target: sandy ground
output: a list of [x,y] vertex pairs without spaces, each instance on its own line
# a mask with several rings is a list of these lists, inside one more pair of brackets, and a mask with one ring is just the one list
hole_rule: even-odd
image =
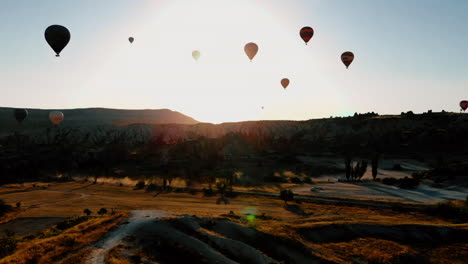
[[151,221],[157,218],[165,217],[170,215],[170,213],[166,211],[158,210],[136,210],[131,212],[132,216],[123,223],[116,229],[107,234],[103,239],[97,242],[94,246],[96,249],[92,251],[86,263],[93,264],[105,264],[104,259],[108,251],[119,243],[122,239],[128,235],[133,233],[141,224]]

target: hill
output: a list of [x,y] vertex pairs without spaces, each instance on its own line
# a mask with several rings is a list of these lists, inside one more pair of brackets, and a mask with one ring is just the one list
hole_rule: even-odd
[[[167,109],[149,110],[127,110],[99,108],[85,108],[81,109],[76,109],[58,110],[64,112],[65,118],[61,126],[68,127],[74,127],[87,128],[101,126],[123,126],[140,123],[147,124],[196,124],[198,121],[188,116],[182,114],[178,112]],[[28,109],[29,114],[22,127],[26,131],[42,130],[52,126],[49,120],[48,116],[51,109]],[[14,108],[0,108],[0,133],[10,133],[18,127],[16,121],[13,117],[13,112]]]

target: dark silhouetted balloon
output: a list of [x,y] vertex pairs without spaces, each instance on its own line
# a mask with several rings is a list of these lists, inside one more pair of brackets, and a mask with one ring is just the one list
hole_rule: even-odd
[[53,111],[49,113],[49,118],[54,125],[57,126],[64,120],[64,114],[62,112],[58,111]]
[[464,100],[460,102],[460,106],[463,111],[466,111],[464,110],[468,109],[468,101],[466,100]]
[[134,38],[133,37],[129,37],[128,39],[130,43],[133,43],[134,42]]
[[300,35],[303,40],[305,42],[306,46],[307,44],[313,36],[314,34],[314,30],[310,27],[306,26],[308,27],[303,27],[300,31]]
[[281,84],[285,90],[287,88],[290,82],[289,79],[285,78],[284,78],[281,80]]
[[57,25],[51,25],[46,29],[45,34],[45,38],[47,42],[54,51],[56,53],[56,57],[60,57],[60,52],[66,47],[70,40],[70,33],[68,29],[63,26]]
[[192,57],[196,60],[194,61],[198,61],[201,55],[201,52],[197,50],[194,50],[192,53]]
[[354,59],[354,54],[352,52],[348,51],[346,52],[345,52],[341,55],[341,59],[344,64],[346,67],[347,69],[353,61]]
[[17,121],[17,122],[21,124],[26,118],[28,115],[28,111],[25,109],[14,109],[14,116]]
[[247,56],[248,56],[250,60],[251,62],[256,55],[259,49],[257,44],[252,42],[245,45],[244,50]]

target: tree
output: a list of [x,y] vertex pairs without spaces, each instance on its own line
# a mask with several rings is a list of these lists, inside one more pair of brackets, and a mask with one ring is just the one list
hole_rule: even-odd
[[376,180],[378,172],[378,166],[379,154],[377,153],[375,153],[372,158],[371,164],[372,168],[372,174],[373,180]]
[[145,188],[145,183],[144,181],[140,181],[136,184],[135,189],[140,190]]
[[102,208],[98,211],[98,214],[102,216],[106,214],[107,214],[108,211],[106,210],[108,209]]
[[346,178],[349,182],[351,176],[352,170],[351,161],[352,161],[350,156],[348,155],[346,155],[345,160],[345,168],[346,174]]
[[368,165],[367,161],[360,161],[362,162],[357,162],[354,167],[353,169],[352,167],[351,178],[354,180],[360,180],[363,176],[367,170],[367,165]]
[[294,198],[294,194],[291,190],[287,189],[280,191],[280,198],[285,202],[286,206],[288,201],[292,201]]
[[88,216],[89,216],[93,213],[92,212],[91,210],[87,208],[88,209],[84,209],[83,213],[87,215]]

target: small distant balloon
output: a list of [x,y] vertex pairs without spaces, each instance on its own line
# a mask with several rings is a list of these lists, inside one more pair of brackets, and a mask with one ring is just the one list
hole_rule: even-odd
[[45,38],[47,42],[54,51],[56,53],[56,57],[60,57],[60,52],[66,47],[70,40],[70,34],[69,30],[65,27],[60,25],[50,25],[45,31]]
[[346,52],[345,52],[341,55],[341,59],[344,64],[346,66],[347,70],[348,68],[353,61],[354,59],[354,54],[352,52],[348,51]]
[[468,101],[466,100],[464,100],[460,102],[460,106],[463,111],[467,111],[465,110],[468,109]]
[[287,88],[290,82],[289,79],[285,78],[284,78],[281,80],[281,84],[285,90]]
[[201,55],[201,52],[197,50],[195,50],[192,52],[192,56],[196,62],[197,61],[198,61]]
[[25,109],[14,109],[14,116],[18,123],[20,124],[25,120],[28,115],[28,111]]
[[264,108],[264,106],[261,106],[262,111]]
[[52,111],[51,113],[50,111],[49,117],[50,121],[56,126],[58,126],[64,119],[64,114],[62,112],[58,111]]
[[134,42],[134,38],[133,37],[129,37],[128,39],[131,44]]
[[248,56],[251,62],[253,59],[256,55],[259,49],[257,44],[252,42],[251,43],[247,43],[244,48],[244,50],[247,56]]
[[307,27],[303,27],[300,31],[300,37],[302,38],[306,45],[308,45],[307,44],[313,36],[314,35],[314,31],[311,27],[305,26]]

